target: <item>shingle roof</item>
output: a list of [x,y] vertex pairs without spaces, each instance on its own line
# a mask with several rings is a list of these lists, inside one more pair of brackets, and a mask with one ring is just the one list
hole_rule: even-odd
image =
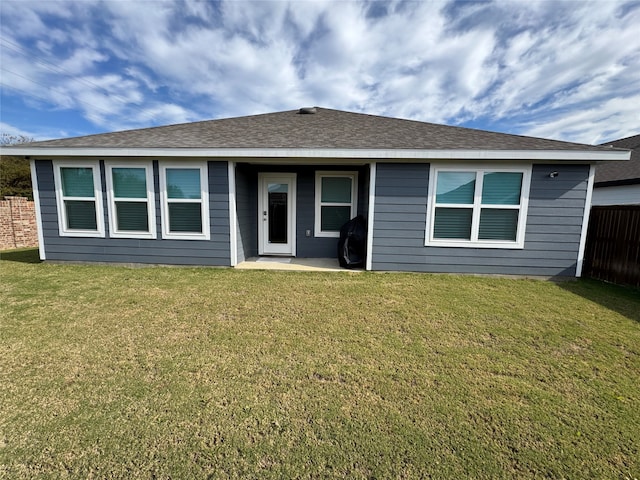
[[265,114],[149,128],[30,143],[25,145],[29,147],[104,148],[238,148],[359,149],[499,150],[527,150],[604,151],[602,147],[443,125],[321,108],[316,108],[315,114],[304,114],[296,110]]
[[615,184],[629,184],[640,183],[640,134],[634,136],[628,137],[603,144],[603,145],[632,150],[630,161],[613,161],[606,164],[600,164],[596,167],[595,186],[603,186]]

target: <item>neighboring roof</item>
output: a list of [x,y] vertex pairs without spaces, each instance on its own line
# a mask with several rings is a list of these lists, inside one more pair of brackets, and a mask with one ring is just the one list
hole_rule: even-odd
[[[164,154],[169,155],[180,150],[183,156],[198,149],[219,152],[229,148],[231,156],[245,156],[259,150],[265,156],[279,149],[285,152],[295,150],[303,156],[316,156],[304,152],[342,150],[344,158],[356,150],[363,150],[362,157],[373,150],[407,156],[400,151],[418,151],[414,158],[437,158],[438,152],[451,151],[451,158],[462,158],[456,155],[462,150],[470,152],[467,158],[482,157],[481,151],[566,152],[568,157],[591,151],[597,159],[621,159],[611,149],[595,146],[414,121],[314,107],[312,108],[233,118],[206,121],[30,143],[11,149],[23,151],[27,155],[46,152],[53,155],[60,150],[67,154],[83,151],[84,155],[99,150],[118,150],[130,154],[144,154],[143,149],[162,149]],[[434,157],[426,156],[425,151],[436,152]],[[305,110],[316,113],[301,113]],[[503,158],[511,158],[505,153]]]
[[631,150],[631,159],[628,161],[615,161],[596,166],[595,182],[594,186],[599,187],[621,185],[640,183],[640,134],[602,144],[605,146],[611,146],[617,148],[622,148]]

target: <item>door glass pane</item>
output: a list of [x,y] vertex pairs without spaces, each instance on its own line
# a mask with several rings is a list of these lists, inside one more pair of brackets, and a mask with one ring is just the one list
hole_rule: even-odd
[[168,203],[169,215],[169,228],[170,232],[202,233],[202,218],[201,203]]
[[64,196],[79,197],[94,197],[95,193],[94,189],[93,174],[93,169],[84,167],[79,168],[73,167],[65,167],[60,169],[61,173],[63,194]]
[[483,178],[482,199],[482,204],[505,205],[518,205],[520,202],[520,197],[523,174],[518,172],[494,172],[492,173],[485,173]]
[[97,230],[97,224],[95,202],[93,201],[73,201],[67,200],[65,203],[67,222],[67,229],[90,230]]
[[120,231],[139,231],[149,232],[147,202],[130,202],[118,201],[116,203],[117,229]]
[[321,206],[321,229],[323,232],[334,231],[340,231],[340,229],[344,224],[350,220],[351,208],[350,206]]
[[268,186],[268,239],[269,243],[277,243],[284,244],[288,243],[288,210],[287,206],[288,198],[288,184],[270,184]]
[[201,199],[200,169],[192,168],[171,168],[166,170],[167,197],[171,199]]
[[475,172],[438,172],[437,177],[436,203],[461,204],[474,204],[475,181],[476,177]]
[[117,198],[147,198],[146,175],[145,168],[113,168],[112,172],[114,195]]
[[480,217],[479,234],[478,238],[481,240],[501,240],[516,241],[516,236],[519,211],[516,209],[482,209]]
[[465,208],[436,208],[434,226],[434,238],[443,239],[461,239],[470,240],[471,236],[471,227],[473,210]]
[[287,193],[288,191],[288,184],[274,183],[269,183],[268,186],[268,192],[281,193]]
[[321,202],[336,203],[351,203],[351,198],[352,182],[351,178],[345,177],[322,177],[321,182]]

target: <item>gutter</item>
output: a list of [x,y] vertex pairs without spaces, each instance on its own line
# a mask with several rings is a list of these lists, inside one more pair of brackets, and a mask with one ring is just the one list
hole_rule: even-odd
[[131,148],[75,147],[3,147],[1,153],[5,155],[30,156],[41,158],[58,157],[70,158],[75,157],[143,157],[220,158],[224,159],[235,158],[247,158],[257,162],[278,160],[282,161],[291,160],[295,162],[302,158],[327,159],[343,159],[412,160],[418,161],[427,160],[503,160],[586,161],[590,162],[630,160],[631,151],[618,150],[489,150],[451,149],[447,150],[427,149],[341,149],[326,148],[316,149],[292,148]]

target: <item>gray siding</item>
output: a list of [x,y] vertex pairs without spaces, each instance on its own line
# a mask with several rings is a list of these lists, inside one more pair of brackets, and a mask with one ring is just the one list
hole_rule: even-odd
[[[432,272],[571,276],[575,275],[589,171],[589,165],[533,165],[524,249],[515,250],[501,249],[438,247],[425,247],[429,164],[389,164],[379,163],[377,167],[372,266],[372,270],[390,270]],[[559,171],[559,177],[552,179],[547,176],[551,170]]]
[[41,210],[45,253],[47,260],[64,261],[108,262],[187,265],[230,266],[230,252],[228,180],[227,162],[208,161],[209,189],[209,207],[211,234],[211,240],[162,240],[161,235],[158,161],[153,161],[154,179],[156,198],[155,207],[158,239],[121,239],[109,238],[109,225],[107,217],[107,203],[104,170],[104,164],[101,160],[102,185],[106,238],[59,237],[58,221],[52,160],[36,160],[36,171],[40,193]]
[[238,258],[238,262],[242,262],[248,258],[258,256],[257,210],[258,206],[257,191],[257,174],[253,169],[243,165],[238,165],[236,168],[236,197]]
[[[369,171],[368,167],[353,167],[317,166],[313,165],[305,166],[260,166],[245,164],[238,164],[236,170],[236,196],[238,220],[238,250],[239,262],[243,259],[258,255],[257,208],[258,172],[284,172],[297,173],[296,237],[296,256],[302,258],[334,258],[337,254],[337,238],[314,237],[315,205],[315,177],[316,171],[335,171],[339,170],[358,171],[358,213],[366,217],[368,206],[368,193]],[[307,229],[311,232],[310,237],[306,236]]]
[[[338,168],[330,166],[320,166],[316,167],[308,167],[298,170],[297,197],[297,257],[306,258],[335,258],[337,254],[337,248],[338,238],[314,237],[315,207],[315,171],[336,171],[341,170],[358,171],[358,214],[367,215],[367,204],[368,194],[367,188],[369,180],[369,169],[362,167],[346,167]],[[306,230],[311,230],[311,237],[306,237]]]

